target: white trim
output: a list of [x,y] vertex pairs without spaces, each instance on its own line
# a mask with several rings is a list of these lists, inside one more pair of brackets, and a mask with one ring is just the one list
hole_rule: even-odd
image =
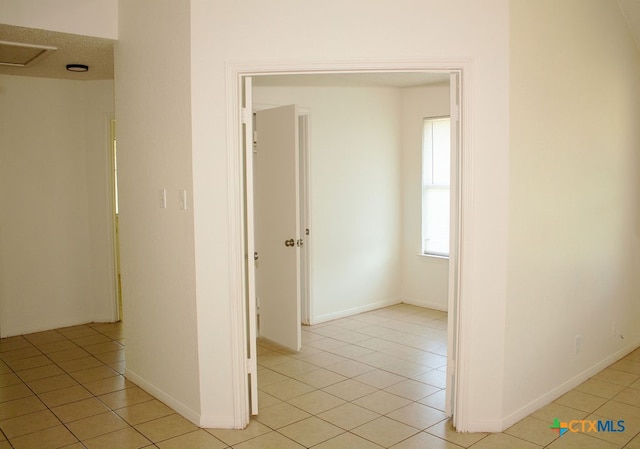
[[[304,241],[305,246],[303,251],[304,261],[304,269],[301,274],[304,278],[304,290],[301,298],[302,322],[304,324],[311,323],[314,317],[312,304],[311,273],[312,248],[313,240],[311,237],[311,185],[310,180],[311,166],[310,162],[311,148],[311,135],[310,126],[311,108],[298,107],[299,119],[299,133],[302,133],[304,141],[303,148],[299,148],[302,165],[300,172],[302,179],[301,195],[303,195],[303,208],[300,212],[303,218],[305,231],[301,230],[301,237]],[[305,233],[308,228],[309,234]],[[305,126],[300,126],[302,122]]]
[[[157,387],[129,369],[125,369],[125,378],[138,386],[170,407],[196,425],[201,426],[202,417],[198,412],[192,409],[170,395],[163,390]],[[229,418],[219,420],[219,425],[228,427],[232,420],[230,416]]]
[[310,325],[318,324],[337,319],[356,315],[362,313],[403,303],[402,299],[396,299],[383,300],[339,311],[315,316]]
[[422,254],[418,253],[420,254],[416,254],[416,256],[424,258],[427,260],[434,262],[444,263],[448,263],[450,258],[448,257],[450,256],[442,256],[434,254]]
[[362,60],[306,61],[231,61],[226,63],[226,71],[228,158],[230,247],[230,286],[232,346],[232,364],[234,379],[235,428],[247,426],[249,413],[246,404],[247,385],[243,380],[247,371],[242,369],[245,363],[244,350],[246,335],[243,331],[243,315],[239,313],[245,304],[243,274],[244,259],[243,246],[244,236],[238,231],[244,229],[242,176],[238,166],[242,156],[239,134],[239,120],[241,104],[238,97],[238,82],[245,76],[276,74],[346,73],[387,72],[391,73],[424,72],[461,73],[462,108],[466,119],[462,121],[460,171],[462,200],[460,204],[459,233],[460,256],[457,261],[460,288],[456,302],[458,306],[458,336],[456,397],[455,417],[459,431],[467,431],[466,422],[465,392],[468,388],[465,368],[469,352],[469,346],[464,329],[469,326],[471,304],[470,297],[472,292],[470,266],[464,262],[471,259],[473,228],[472,215],[471,128],[472,117],[471,100],[471,75],[472,61],[468,59],[442,59],[429,61],[412,59],[388,60],[368,59]]
[[[458,316],[460,284],[459,280],[460,241],[461,219],[463,215],[460,209],[461,181],[461,173],[460,152],[462,151],[461,130],[462,119],[457,111],[460,109],[461,93],[461,72],[450,73],[449,94],[450,116],[450,142],[450,190],[449,255],[448,272],[447,307],[448,311],[447,320],[447,356],[445,402],[445,414],[452,417],[454,428],[458,421],[455,412],[457,405],[457,388],[458,376],[457,372],[459,348],[458,343],[459,321]],[[421,247],[424,251],[424,240]],[[451,124],[451,116],[455,117]],[[424,196],[424,187],[421,192]]]
[[427,308],[444,312],[448,312],[447,305],[443,305],[442,303],[436,303],[428,301],[418,300],[404,297],[401,301],[403,303],[420,307]]
[[637,340],[624,346],[624,347],[587,369],[568,380],[557,387],[534,400],[507,416],[503,418],[501,429],[496,431],[499,432],[511,426],[574,388],[583,382],[640,347],[640,339]]
[[112,289],[113,287],[114,300],[112,301],[110,322],[115,322],[122,319],[119,313],[119,285],[117,264],[117,260],[119,249],[117,246],[118,242],[116,234],[117,233],[115,204],[116,198],[116,181],[115,173],[113,139],[117,140],[117,127],[116,129],[115,136],[111,125],[115,120],[115,113],[105,113],[107,144],[107,162],[109,193],[109,214],[110,218],[109,229],[109,245],[112,250],[109,254],[109,266],[111,267]]
[[239,75],[227,65],[226,81],[227,91],[227,115],[228,163],[227,172],[228,179],[229,235],[230,317],[232,369],[234,408],[233,427],[237,429],[245,428],[249,423],[248,399],[249,395],[247,377],[246,338],[247,340],[246,315],[246,299],[244,252],[244,213],[243,156],[240,115],[242,107],[242,101],[239,94]]
[[468,332],[472,325],[473,288],[472,283],[472,265],[465,262],[472,260],[473,252],[474,219],[473,214],[473,187],[472,156],[473,152],[472,125],[473,121],[472,94],[472,61],[466,61],[461,64],[459,84],[461,96],[459,105],[461,113],[459,119],[461,124],[459,148],[459,174],[458,235],[458,252],[457,256],[458,280],[457,317],[450,313],[449,318],[457,320],[457,339],[455,400],[455,408],[454,417],[456,429],[461,432],[467,432],[471,431],[468,420],[469,380],[470,375],[468,365],[470,358],[470,340]]

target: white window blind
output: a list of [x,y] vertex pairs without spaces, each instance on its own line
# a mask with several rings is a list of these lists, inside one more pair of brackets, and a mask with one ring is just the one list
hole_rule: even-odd
[[423,135],[423,162],[422,223],[422,254],[442,256],[449,256],[449,228],[450,204],[450,117],[424,118]]

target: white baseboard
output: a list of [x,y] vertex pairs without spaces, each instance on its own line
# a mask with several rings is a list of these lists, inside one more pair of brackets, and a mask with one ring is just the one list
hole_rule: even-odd
[[337,319],[355,315],[366,312],[402,303],[402,299],[396,298],[398,299],[393,299],[380,301],[335,312],[333,312],[316,316],[312,316],[310,320],[310,324],[317,324]]
[[447,312],[447,304],[444,304],[421,300],[417,300],[409,298],[402,298],[402,302],[407,304],[436,310],[440,311]]
[[504,418],[501,431],[513,425],[531,414],[574,388],[599,372],[622,358],[640,346],[640,339],[626,345],[622,348],[591,367],[587,369],[545,394]]
[[173,397],[130,370],[125,368],[125,377],[132,382],[156,398],[170,407],[178,413],[196,425],[200,426],[201,419],[201,415]]

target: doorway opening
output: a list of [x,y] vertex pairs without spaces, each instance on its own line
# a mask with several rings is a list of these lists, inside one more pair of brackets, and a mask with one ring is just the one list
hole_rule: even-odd
[[[456,384],[455,369],[458,356],[458,337],[457,333],[459,290],[457,286],[459,277],[460,266],[458,238],[460,230],[459,221],[461,215],[458,210],[460,190],[457,184],[462,179],[459,175],[460,165],[456,163],[452,170],[452,185],[455,192],[452,204],[452,234],[454,241],[451,250],[450,273],[454,274],[448,278],[448,298],[447,302],[449,311],[448,340],[449,351],[446,357],[455,363],[447,363],[448,370],[447,377],[447,414],[455,416],[455,407],[451,407],[458,395],[454,394]],[[240,142],[248,142],[247,133],[249,127],[246,118],[253,105],[252,81],[251,76],[272,75],[283,75],[293,72],[300,74],[297,70],[286,69],[273,71],[268,73],[262,70],[258,72],[246,67],[231,67],[232,79],[237,80],[238,84],[233,83],[238,92],[242,92],[238,95],[237,110],[237,115],[234,121],[241,131],[238,137],[238,145],[236,151],[241,147]],[[256,348],[252,346],[255,339],[255,326],[251,323],[253,312],[251,301],[255,292],[251,292],[253,283],[251,279],[251,264],[247,257],[242,271],[246,287],[243,291],[243,296],[248,299],[248,303],[241,302],[243,313],[248,319],[242,326],[248,333],[240,330],[244,348],[249,348],[248,353],[239,348],[242,352],[244,364],[249,358],[249,367],[256,358]],[[419,73],[433,73],[446,74],[453,81],[455,88],[450,89],[449,98],[453,101],[451,115],[457,119],[459,119],[461,79],[462,68],[437,68],[424,66],[417,69],[393,70],[389,71],[382,67],[377,67],[375,73],[383,76],[392,73],[406,73],[412,75]],[[242,229],[246,231],[244,243],[248,246],[242,251],[247,255],[253,247],[252,236],[247,236],[253,232],[247,232],[253,219],[253,204],[243,202],[246,213],[241,216]],[[245,388],[244,393],[240,392],[236,397],[244,402],[247,415],[243,425],[248,424],[249,407],[249,398],[257,397],[257,390],[253,395],[246,382],[242,382]],[[334,69],[329,71],[325,70],[318,70],[304,73],[309,73],[340,76],[342,72]],[[249,375],[252,380],[249,385],[254,384],[253,380],[257,374],[257,367],[253,371],[249,368]],[[460,140],[456,135],[456,155],[461,151]],[[456,134],[461,133],[461,127],[456,124],[455,129]],[[246,157],[246,152],[235,153],[242,158]],[[301,319],[299,314],[296,325],[300,326]],[[238,372],[243,371],[238,359]],[[329,317],[322,317],[321,321],[328,321]],[[247,166],[248,171],[254,170],[252,166]],[[245,189],[240,184],[240,193]],[[313,309],[310,314],[313,323]],[[352,73],[358,70],[348,70]],[[250,190],[248,186],[245,195]],[[313,226],[311,232],[312,236],[314,232]],[[313,207],[320,207],[317,203]],[[312,211],[318,210],[312,207]],[[419,235],[417,241],[421,241]],[[248,372],[244,371],[245,377]],[[310,127],[314,126],[312,121]],[[245,194],[241,194],[242,199]]]
[[110,174],[111,203],[113,230],[114,254],[114,265],[116,300],[116,306],[115,321],[122,321],[123,317],[122,290],[122,285],[120,263],[120,247],[119,224],[118,182],[117,153],[116,119],[109,119],[109,152]]

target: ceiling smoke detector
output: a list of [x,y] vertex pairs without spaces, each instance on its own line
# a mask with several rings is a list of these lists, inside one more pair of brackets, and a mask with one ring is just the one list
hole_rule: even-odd
[[5,41],[0,41],[0,65],[16,67],[30,67],[44,59],[58,49],[55,47]]

